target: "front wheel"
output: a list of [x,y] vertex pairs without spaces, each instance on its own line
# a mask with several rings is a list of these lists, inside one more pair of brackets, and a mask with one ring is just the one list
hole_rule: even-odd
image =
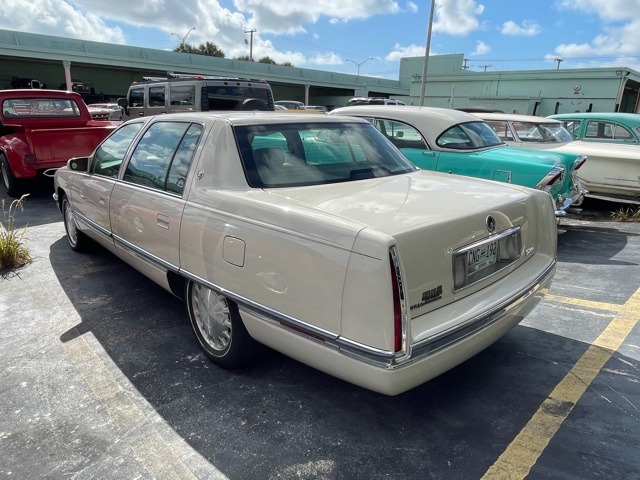
[[62,198],[61,208],[66,235],[68,243],[72,250],[79,252],[82,252],[87,250],[89,244],[89,240],[84,233],[79,231],[75,222],[74,214],[67,197],[64,194]]
[[206,355],[216,364],[224,368],[232,369],[242,367],[252,360],[259,349],[259,345],[248,333],[240,317],[237,305],[219,293],[197,282],[189,281],[186,287],[186,300],[188,312],[193,329],[198,340]]

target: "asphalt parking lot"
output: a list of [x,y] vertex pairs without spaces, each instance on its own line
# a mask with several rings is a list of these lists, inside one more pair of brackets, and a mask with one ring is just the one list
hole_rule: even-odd
[[272,351],[249,369],[231,372],[217,368],[203,356],[194,338],[182,303],[103,249],[85,255],[72,252],[65,241],[61,216],[47,191],[31,194],[17,222],[28,222],[25,238],[34,262],[0,278],[0,476],[8,478],[87,479],[470,479],[493,478],[566,479],[640,479],[640,223],[612,222],[601,205],[586,205],[581,215],[563,220],[559,233],[558,270],[550,293],[529,317],[497,343],[455,369],[400,396],[387,397],[350,385]]

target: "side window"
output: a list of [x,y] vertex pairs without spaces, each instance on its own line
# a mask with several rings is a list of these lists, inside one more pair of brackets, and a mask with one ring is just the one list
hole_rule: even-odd
[[586,127],[585,138],[612,139],[614,138],[614,131],[615,125],[606,122],[594,121],[588,121]]
[[624,127],[620,125],[616,125],[612,124],[612,130],[613,138],[617,140],[626,141],[633,140],[633,137],[631,133]]
[[565,127],[575,138],[579,138],[580,122],[578,121],[565,121],[564,124]]
[[414,149],[427,150],[429,149],[423,140],[421,134],[413,127],[407,124],[395,121],[383,120],[376,120],[374,126],[379,130],[397,147],[401,149]]
[[134,123],[125,125],[117,130],[102,143],[96,150],[91,160],[91,164],[90,173],[116,178],[123,160],[132,141],[143,125],[142,123]]
[[165,85],[161,86],[155,86],[149,88],[149,107],[164,107],[166,103],[165,102]]
[[179,145],[190,125],[189,123],[159,121],[150,126],[138,143],[127,165],[124,175],[125,181],[156,189],[165,190],[168,172]]
[[144,107],[144,87],[141,88],[131,88],[129,95],[129,103],[128,101],[130,107]]
[[201,125],[192,124],[182,139],[179,145],[170,167],[167,180],[166,190],[173,193],[182,194],[184,187],[188,171],[191,164],[199,141],[202,135],[203,129]]
[[[497,121],[488,121],[487,122],[501,139],[510,141],[514,140],[513,136],[506,121]],[[520,133],[518,130],[518,134]],[[516,129],[517,131],[517,126]]]
[[174,85],[170,85],[170,105],[175,106],[191,106],[195,105],[195,85],[186,85],[182,86]]

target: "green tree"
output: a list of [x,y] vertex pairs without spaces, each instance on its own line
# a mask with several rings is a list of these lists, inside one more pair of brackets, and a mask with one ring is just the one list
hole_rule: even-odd
[[235,60],[248,61],[250,61],[250,59],[248,55],[243,55],[245,56],[240,56],[235,58]]
[[271,64],[275,65],[277,64],[274,60],[267,56],[261,58],[257,61],[260,63]]
[[193,45],[186,43],[182,43],[173,50],[176,52],[203,55],[224,58],[225,56],[224,52],[217,47],[214,43],[210,42],[203,42],[197,47]]

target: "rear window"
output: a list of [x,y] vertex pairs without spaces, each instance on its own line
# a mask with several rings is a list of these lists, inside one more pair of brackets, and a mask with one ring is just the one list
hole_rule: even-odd
[[274,103],[271,90],[269,86],[232,85],[212,85],[208,84],[203,90],[203,110],[208,106],[208,110],[237,110],[246,102],[253,101],[254,105],[249,109],[262,110],[274,110]]
[[299,186],[354,181],[368,178],[392,176],[417,170],[386,138],[370,124],[340,123],[304,123],[302,124],[282,124],[235,127],[234,131],[240,149],[244,171],[249,185],[257,188]]
[[67,99],[47,98],[37,98],[8,99],[3,101],[2,108],[3,115],[10,118],[13,117],[27,118],[32,117],[78,117],[81,115],[80,110],[77,104],[74,100]]

